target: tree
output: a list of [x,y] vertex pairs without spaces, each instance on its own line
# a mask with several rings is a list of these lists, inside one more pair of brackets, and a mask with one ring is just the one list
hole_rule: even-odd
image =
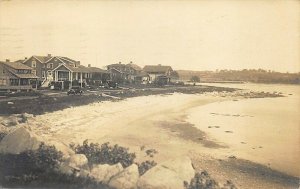
[[192,76],[190,80],[193,82],[200,82],[200,80],[199,76]]

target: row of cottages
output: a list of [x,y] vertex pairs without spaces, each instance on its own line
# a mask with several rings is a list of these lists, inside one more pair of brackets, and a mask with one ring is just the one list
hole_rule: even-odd
[[139,84],[143,83],[144,84],[148,83],[149,79],[149,78],[148,74],[143,71],[142,68],[135,64],[134,65],[131,61],[129,64],[123,64],[120,62],[116,64],[107,65],[107,69],[110,74],[110,77],[112,81],[119,83],[132,83]]
[[33,85],[34,83],[34,88],[37,88],[37,82],[38,78],[33,72],[32,68],[23,64],[19,62],[11,62],[8,60],[4,61],[6,62],[0,62],[0,90],[3,91],[29,91],[33,89]]
[[[46,56],[32,56],[29,58],[25,58],[22,63],[32,68],[32,73],[36,75],[41,83],[42,87],[47,87],[52,82],[57,82],[64,83],[69,82],[67,87],[71,87],[73,85],[78,85],[84,86],[90,83],[100,83],[104,82],[109,79],[109,73],[102,69],[90,66],[86,67],[87,66],[80,65],[80,61],[76,61],[70,58],[61,56],[52,56],[50,53]],[[64,88],[63,84],[61,88]]]
[[112,64],[107,66],[108,72],[109,70],[111,80],[116,82],[119,83],[126,83],[145,84],[152,83],[164,85],[169,84],[169,83],[178,81],[179,77],[178,73],[177,72],[173,70],[171,66],[153,65],[148,65],[143,68],[143,69],[137,65],[131,62],[128,64],[123,64],[120,62],[117,64]]

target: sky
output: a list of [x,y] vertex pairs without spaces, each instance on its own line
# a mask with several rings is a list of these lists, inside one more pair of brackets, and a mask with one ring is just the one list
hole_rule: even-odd
[[45,55],[49,54],[69,57],[80,61],[84,66],[89,64],[102,68],[106,65],[120,62],[125,63],[133,62],[141,66],[158,64],[171,65],[174,69],[197,70],[238,69],[255,69],[259,68],[284,72],[300,72],[300,0],[247,0],[243,1],[233,0],[166,1],[112,1],[46,0],[0,0],[0,60],[16,60],[33,55]]

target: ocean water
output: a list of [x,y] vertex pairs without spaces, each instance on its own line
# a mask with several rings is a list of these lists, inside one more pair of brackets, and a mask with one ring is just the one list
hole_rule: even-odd
[[263,164],[280,171],[295,176],[300,176],[300,86],[292,85],[277,85],[255,84],[209,84],[209,85],[240,88],[252,91],[278,92],[282,92],[285,97],[275,98],[246,99],[235,101],[230,101],[218,102],[190,109],[188,113],[188,121],[207,133],[209,138],[227,146],[229,148],[218,149],[218,153],[228,156],[234,155],[234,156]]

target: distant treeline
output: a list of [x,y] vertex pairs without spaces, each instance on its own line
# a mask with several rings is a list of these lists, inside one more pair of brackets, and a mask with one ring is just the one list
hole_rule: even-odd
[[177,71],[181,80],[192,80],[190,79],[194,76],[198,76],[199,77],[201,82],[206,82],[229,81],[241,81],[245,82],[266,83],[275,83],[296,84],[300,84],[300,73],[282,73],[269,70],[257,69],[246,69],[242,70],[229,70],[207,71],[195,71],[181,70],[177,70]]

